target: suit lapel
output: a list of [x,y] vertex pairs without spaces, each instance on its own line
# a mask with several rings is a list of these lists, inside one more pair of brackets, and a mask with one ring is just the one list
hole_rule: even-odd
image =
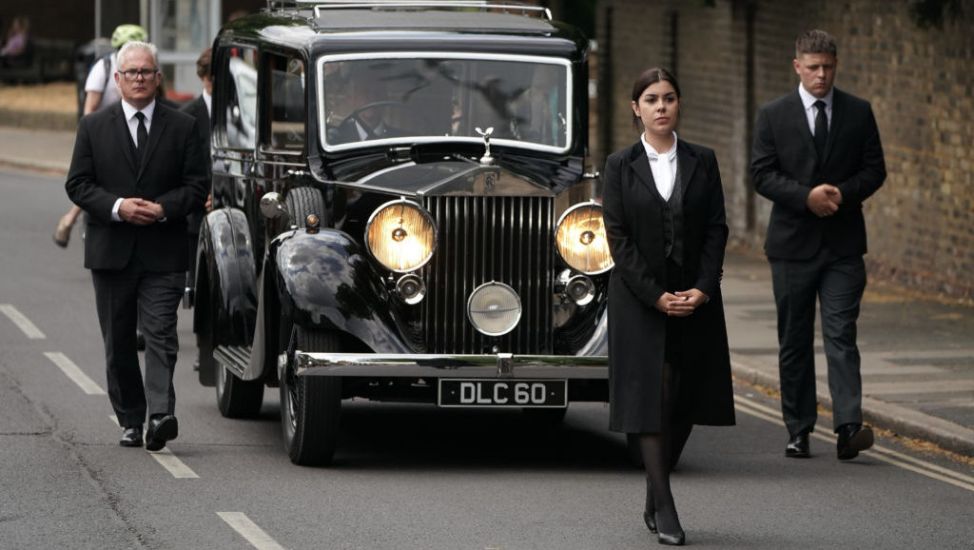
[[147,149],[142,156],[142,162],[139,168],[138,173],[137,180],[141,178],[146,166],[149,162],[154,151],[159,142],[161,134],[164,132],[167,121],[167,114],[164,108],[157,102],[154,112],[148,139]]
[[698,163],[696,157],[689,148],[682,140],[678,140],[677,158],[678,164],[678,169],[680,177],[680,184],[682,187],[682,195],[684,202],[688,194],[689,185],[692,180],[693,173]]
[[630,156],[631,161],[630,166],[638,178],[648,187],[650,191],[655,191],[656,187],[642,141],[640,139],[633,147]]
[[119,102],[112,106],[115,128],[116,137],[119,142],[119,146],[133,174],[138,174],[138,166],[135,155],[131,134],[123,111]]
[[797,130],[808,150],[817,157],[817,153],[814,142],[813,136],[809,127],[806,112],[797,88],[790,96],[790,101],[789,101],[791,113],[789,118],[794,121],[798,126]]

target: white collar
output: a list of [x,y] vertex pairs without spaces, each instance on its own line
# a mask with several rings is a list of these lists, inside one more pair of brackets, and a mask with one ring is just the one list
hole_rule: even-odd
[[799,83],[798,91],[805,110],[811,109],[815,102],[820,100],[826,103],[826,109],[831,109],[833,100],[834,85],[829,91],[824,98],[817,98],[809,92]]
[[207,110],[208,116],[212,116],[212,98],[211,94],[207,93],[205,89],[202,92],[202,96]]
[[674,140],[672,147],[668,150],[662,153],[657,152],[646,140],[645,133],[640,133],[640,139],[650,160],[658,160],[660,156],[663,156],[666,160],[671,161],[675,158],[677,151],[678,137],[676,132],[674,130],[673,135]]
[[155,99],[141,110],[136,108],[130,104],[123,98],[121,104],[126,120],[131,120],[137,112],[141,112],[145,115],[147,123],[151,123],[156,103]]

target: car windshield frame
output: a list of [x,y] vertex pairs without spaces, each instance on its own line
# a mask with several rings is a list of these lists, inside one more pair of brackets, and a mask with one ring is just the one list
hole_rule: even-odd
[[570,152],[575,136],[575,109],[573,64],[570,60],[557,57],[510,54],[494,54],[471,52],[416,51],[376,51],[366,52],[321,55],[316,61],[317,71],[316,75],[318,112],[319,146],[326,152],[339,152],[362,148],[433,143],[484,144],[484,138],[477,136],[460,136],[438,135],[390,137],[340,143],[328,143],[328,133],[325,76],[325,66],[329,63],[371,60],[421,60],[425,59],[471,61],[488,61],[537,64],[564,68],[564,84],[565,110],[563,123],[565,140],[563,146],[492,136],[490,140],[491,146],[503,146],[556,154],[564,154]]

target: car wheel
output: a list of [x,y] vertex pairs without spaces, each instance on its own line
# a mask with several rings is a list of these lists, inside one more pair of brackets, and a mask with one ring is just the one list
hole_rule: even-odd
[[244,381],[231,372],[224,366],[216,363],[216,393],[219,410],[224,417],[231,418],[253,418],[259,414],[263,401],[264,385],[262,380],[250,381]]
[[320,190],[312,187],[296,187],[290,189],[287,194],[285,200],[285,207],[290,217],[292,224],[302,228],[306,226],[305,219],[310,214],[315,214],[319,218],[321,226],[325,226],[325,216],[326,212],[324,200]]
[[339,351],[339,340],[336,334],[326,331],[304,329],[297,327],[294,332],[293,341],[287,353],[287,359],[280,382],[281,417],[285,448],[294,464],[309,466],[328,465],[331,461],[337,445],[341,407],[341,379],[337,377],[313,376],[296,376],[295,370],[294,350],[321,352]]
[[198,376],[200,384],[204,386],[214,386],[216,381],[216,362],[213,354],[214,348],[214,328],[216,321],[213,301],[209,296],[207,281],[205,277],[200,281],[203,292],[197,294],[194,314],[199,320],[196,335],[198,354]]

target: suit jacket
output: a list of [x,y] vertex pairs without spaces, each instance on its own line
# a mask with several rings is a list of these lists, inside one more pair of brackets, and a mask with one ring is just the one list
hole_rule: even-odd
[[[202,150],[201,154],[205,167],[207,177],[206,184],[208,191],[210,187],[212,174],[210,117],[202,95],[180,108],[181,112],[188,114],[196,119],[200,145]],[[190,213],[188,220],[188,231],[194,234],[198,233],[205,209],[202,207]]]
[[[773,202],[766,239],[765,250],[769,258],[800,260],[812,258],[824,244],[840,256],[863,255],[867,249],[862,203],[882,185],[886,175],[884,157],[877,127],[870,103],[834,88],[832,117],[823,159],[818,158],[798,89],[765,105],[758,111],[752,154],[751,171],[756,191]],[[821,183],[831,183],[840,189],[843,201],[836,215],[820,218],[807,209],[806,201],[811,188]]]
[[660,392],[666,342],[667,316],[655,308],[655,303],[665,290],[685,290],[694,286],[711,298],[686,319],[687,332],[693,339],[682,348],[684,358],[679,409],[689,416],[684,420],[701,424],[733,424],[734,416],[728,347],[720,289],[720,282],[728,229],[725,218],[724,196],[716,158],[712,150],[679,140],[677,147],[678,170],[683,188],[683,282],[668,281],[663,232],[665,205],[656,188],[643,144],[639,142],[608,157],[603,174],[603,213],[608,241],[615,265],[610,278],[609,297],[610,428],[617,431],[639,433],[659,431],[660,422]]
[[[145,153],[139,164],[121,104],[118,103],[81,118],[66,186],[70,199],[88,213],[85,243],[85,267],[92,269],[122,269],[135,257],[146,270],[158,272],[184,271],[187,265],[186,215],[202,206],[206,194],[204,165],[200,158],[199,134],[194,118],[156,103]],[[157,202],[163,206],[165,220],[145,226],[112,221],[111,214],[116,199],[138,197]]]

